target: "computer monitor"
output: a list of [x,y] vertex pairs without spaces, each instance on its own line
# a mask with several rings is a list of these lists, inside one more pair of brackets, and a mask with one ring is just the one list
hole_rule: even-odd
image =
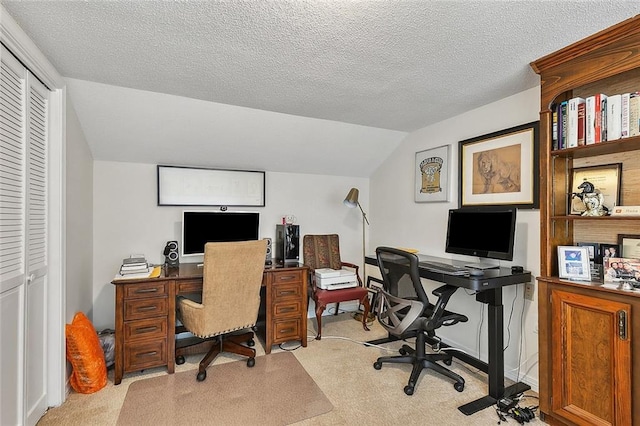
[[207,242],[221,242],[255,240],[259,239],[259,212],[232,212],[210,211],[182,211],[182,233],[181,256],[204,255],[204,247]]
[[513,257],[513,251],[515,236],[516,215],[517,209],[509,207],[503,208],[476,208],[454,209],[449,210],[445,252],[494,259],[511,261]]

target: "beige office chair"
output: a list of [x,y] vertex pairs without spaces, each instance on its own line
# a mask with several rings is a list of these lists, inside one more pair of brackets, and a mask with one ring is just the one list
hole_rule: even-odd
[[[262,281],[266,254],[266,240],[217,243],[205,244],[202,299],[201,303],[182,297],[177,300],[178,317],[185,329],[200,338],[207,339],[213,338],[214,344],[199,364],[197,380],[202,382],[206,377],[206,368],[220,352],[231,352],[249,357],[246,365],[252,368],[255,364],[255,349],[240,344],[246,342],[248,346],[254,346],[253,331],[236,334],[232,333],[254,327],[256,323],[260,304],[260,289]],[[179,365],[185,361],[177,348],[176,353],[176,361]]]
[[[367,289],[362,286],[361,280],[358,274],[359,266],[354,264],[342,261],[340,257],[339,238],[337,234],[330,234],[326,235],[304,235],[303,242],[304,264],[310,267],[310,280],[311,288],[310,295],[314,300],[316,307],[315,311],[317,322],[317,340],[321,340],[322,314],[329,303],[336,303],[335,315],[337,315],[340,302],[358,300],[364,307],[364,313],[362,319],[363,328],[368,331],[369,329],[366,322],[370,311],[370,305]],[[316,286],[315,275],[315,269],[325,268],[340,269],[345,267],[354,268],[359,285],[356,287],[331,290],[325,290]]]

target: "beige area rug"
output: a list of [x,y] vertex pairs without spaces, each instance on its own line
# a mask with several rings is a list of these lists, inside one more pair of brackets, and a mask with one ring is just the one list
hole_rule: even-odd
[[196,380],[197,370],[193,370],[136,381],[130,385],[117,422],[119,426],[144,424],[163,425],[183,424],[187,425],[202,424],[241,425],[253,424],[270,425],[287,425],[331,411],[334,407],[291,352],[283,352],[257,357],[254,367],[248,368],[245,360],[210,366],[207,370],[207,379],[201,383]]

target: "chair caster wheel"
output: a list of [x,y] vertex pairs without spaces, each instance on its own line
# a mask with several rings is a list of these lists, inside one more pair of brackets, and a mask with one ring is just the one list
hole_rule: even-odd
[[185,357],[181,355],[177,357],[176,356],[175,362],[177,365],[181,365],[185,363]]
[[464,383],[456,382],[454,385],[454,389],[459,392],[462,392],[464,389]]
[[255,345],[255,340],[253,339],[251,339],[247,341],[247,345],[250,347],[256,346]]
[[202,380],[203,382],[206,378],[206,371],[202,371],[204,372],[199,372],[197,375],[197,381],[201,382]]
[[247,366],[250,367],[254,367],[255,365],[255,358],[249,358],[247,361]]
[[413,395],[414,391],[414,387],[408,385],[404,387],[404,393],[407,395]]
[[446,359],[442,361],[444,362],[444,364],[448,366],[451,366],[452,364],[452,359]]
[[373,364],[374,369],[379,370],[382,368],[382,363],[377,361]]
[[408,354],[408,353],[404,348],[400,348],[399,351],[400,354],[404,356]]

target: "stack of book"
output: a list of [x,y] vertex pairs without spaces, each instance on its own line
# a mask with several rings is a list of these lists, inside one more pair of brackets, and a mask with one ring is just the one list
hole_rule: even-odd
[[149,273],[149,266],[144,256],[132,256],[123,260],[119,273],[122,275],[134,274]]

